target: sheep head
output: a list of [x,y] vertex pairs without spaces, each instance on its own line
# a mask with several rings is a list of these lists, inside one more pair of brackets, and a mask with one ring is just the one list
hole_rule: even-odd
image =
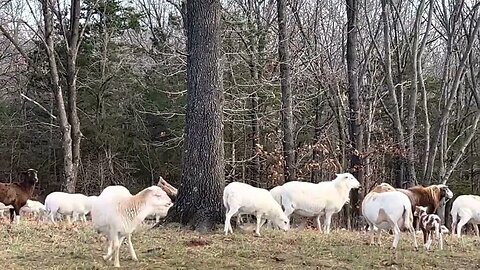
[[38,183],[38,179],[37,175],[38,171],[33,169],[29,169],[26,171],[24,171],[21,173],[23,180],[24,181],[30,184],[34,184]]
[[165,191],[161,188],[157,186],[151,186],[146,189],[146,198],[147,196],[146,202],[155,209],[157,208],[164,207],[170,207],[172,206],[172,202],[170,198]]
[[340,174],[336,174],[337,178],[333,181],[337,181],[340,182],[345,185],[348,189],[357,189],[361,187],[361,185],[358,181],[352,174],[348,173],[344,173]]
[[442,184],[437,185],[437,186],[440,190],[440,196],[441,198],[445,198],[445,201],[447,201],[452,198],[453,198],[454,194],[448,187],[449,186]]

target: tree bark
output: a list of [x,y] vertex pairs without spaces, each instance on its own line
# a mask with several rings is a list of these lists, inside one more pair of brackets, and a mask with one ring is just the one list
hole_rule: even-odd
[[284,164],[285,182],[293,181],[296,180],[295,155],[294,130],[292,100],[292,92],[290,82],[289,54],[287,33],[286,18],[286,5],[285,0],[277,0],[278,37],[279,39],[278,52],[280,64],[280,75],[282,98],[282,104],[281,109],[283,132],[283,146]]
[[51,87],[52,87],[54,94],[59,117],[60,126],[62,135],[63,160],[64,166],[65,188],[70,192],[74,192],[74,184],[72,191],[71,187],[71,183],[75,183],[76,174],[74,165],[72,161],[73,159],[72,147],[71,126],[68,120],[67,112],[65,107],[65,103],[60,83],[59,74],[55,54],[55,47],[53,39],[53,16],[50,7],[54,7],[51,0],[42,0],[42,9],[44,20],[44,35],[45,39],[47,56],[48,56]]
[[[357,37],[358,29],[357,25],[358,9],[358,4],[357,0],[346,0],[347,26],[346,58],[347,68],[349,111],[348,125],[349,127],[350,155],[350,169],[359,182],[363,184],[363,164],[362,160],[363,142],[363,136],[361,108],[361,102],[359,93],[358,80],[357,46]],[[351,202],[353,209],[351,215],[354,222],[359,215],[360,215],[359,198],[358,190],[352,190]]]
[[223,96],[221,79],[220,56],[220,12],[221,6],[219,0],[205,1],[187,0],[187,104],[182,178],[175,204],[169,211],[166,218],[166,222],[179,222],[192,228],[203,232],[213,229],[214,225],[223,221],[222,196],[224,185],[224,159],[222,114],[223,110]]

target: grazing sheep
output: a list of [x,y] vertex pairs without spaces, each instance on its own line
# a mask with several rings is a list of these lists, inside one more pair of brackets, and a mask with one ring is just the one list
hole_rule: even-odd
[[171,205],[171,201],[164,198],[166,194],[159,186],[152,186],[145,189],[133,196],[124,186],[110,186],[105,188],[94,202],[92,208],[91,215],[94,227],[98,232],[107,236],[108,240],[108,247],[107,254],[103,256],[104,260],[111,260],[114,255],[114,267],[120,267],[119,258],[119,249],[125,238],[127,238],[130,253],[134,261],[138,260],[131,241],[131,235],[139,224],[149,215],[159,208]]
[[292,181],[284,184],[281,198],[281,202],[285,210],[285,214],[289,217],[294,213],[306,217],[316,217],[317,227],[321,232],[321,224],[320,219],[325,213],[325,233],[329,234],[332,215],[339,212],[345,204],[349,202],[349,198],[350,190],[359,188],[360,184],[356,178],[350,173],[345,173],[341,174],[336,174],[336,178],[331,181],[321,182],[317,184],[306,182]]
[[451,230],[453,235],[460,237],[462,229],[465,224],[470,223],[474,225],[475,233],[478,238],[479,234],[478,224],[480,224],[480,196],[472,195],[462,195],[457,197],[453,203],[451,211],[452,221],[452,226]]
[[15,217],[17,224],[20,222],[20,209],[26,204],[27,200],[32,197],[35,185],[38,181],[37,175],[37,171],[33,169],[30,169],[21,173],[21,177],[23,181],[19,183],[0,183],[0,202],[6,205],[10,205],[14,208],[9,209],[10,211],[10,220],[12,223]]
[[371,232],[370,244],[375,244],[374,237],[375,231],[378,231],[378,240],[380,243],[380,230],[387,230],[392,229],[394,233],[394,240],[392,245],[392,249],[396,249],[400,238],[402,228],[407,228],[413,236],[415,249],[418,248],[413,225],[413,215],[411,209],[411,204],[409,198],[401,192],[397,191],[387,191],[394,188],[385,183],[383,183],[381,187],[373,190],[367,194],[362,202],[362,214],[369,225],[369,229]]
[[424,246],[426,250],[429,250],[432,242],[432,232],[434,232],[436,237],[439,242],[439,246],[440,250],[443,250],[443,238],[441,228],[441,220],[439,216],[435,214],[427,214],[427,207],[420,206],[416,206],[415,213],[414,211],[414,216],[417,216],[419,219],[420,229],[422,230],[424,238]]
[[[412,212],[415,212],[415,206],[422,206],[427,207],[427,214],[431,214],[436,213],[442,202],[446,202],[454,196],[453,192],[449,189],[447,185],[440,184],[438,185],[431,185],[427,187],[420,186],[416,186],[406,189],[396,189],[399,191],[407,195],[411,201],[412,207]],[[414,217],[414,223],[418,231],[419,224],[416,217]]]
[[32,200],[27,200],[27,203],[20,209],[20,213],[23,214],[29,214],[27,213],[33,214],[34,217],[42,217],[46,213],[46,209],[45,205],[38,201]]
[[257,188],[247,184],[238,182],[232,182],[225,187],[223,195],[223,200],[226,211],[225,228],[224,226],[225,235],[228,235],[229,230],[232,234],[233,232],[230,221],[233,216],[241,214],[251,214],[256,216],[257,223],[255,232],[257,236],[260,236],[260,229],[267,219],[273,223],[273,224],[286,232],[289,228],[289,221],[287,217],[283,212],[280,205],[277,203],[268,190]]
[[72,194],[63,192],[53,192],[46,196],[45,202],[45,206],[51,221],[56,225],[55,218],[56,214],[60,214],[66,216],[68,223],[72,223],[71,217],[73,217],[75,222],[79,218],[84,222],[86,222],[86,215],[90,212],[92,207],[92,203],[96,200],[97,196],[87,196],[83,194],[77,193]]

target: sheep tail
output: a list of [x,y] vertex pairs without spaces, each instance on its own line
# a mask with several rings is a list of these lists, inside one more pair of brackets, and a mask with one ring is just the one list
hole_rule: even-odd
[[404,221],[404,225],[406,229],[411,230],[413,229],[414,231],[413,224],[413,215],[411,209],[411,207],[404,206],[404,210],[402,216]]
[[223,203],[227,213],[228,213],[229,209],[228,200],[228,193],[225,193],[224,191],[223,198]]

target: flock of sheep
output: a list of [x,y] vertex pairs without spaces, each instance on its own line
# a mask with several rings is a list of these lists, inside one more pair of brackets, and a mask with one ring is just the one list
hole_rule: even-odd
[[[230,221],[233,216],[237,216],[237,222],[241,222],[241,215],[246,214],[255,215],[257,224],[255,232],[260,237],[260,229],[267,219],[273,227],[287,231],[290,227],[289,222],[292,214],[308,217],[315,218],[318,229],[322,231],[321,217],[326,216],[323,229],[327,235],[330,231],[330,226],[332,215],[339,212],[345,204],[349,202],[349,196],[351,189],[360,188],[360,184],[356,178],[349,173],[337,174],[335,180],[317,183],[293,181],[274,188],[269,191],[243,183],[235,182],[228,184],[225,188],[223,197],[226,214],[224,229],[226,235],[233,231]],[[396,189],[386,183],[381,183],[373,188],[363,199],[361,209],[363,217],[367,223],[371,234],[370,243],[375,244],[375,233],[379,242],[381,230],[393,231],[394,237],[392,248],[395,250],[399,242],[402,228],[408,230],[413,237],[415,248],[418,249],[415,232],[414,220],[417,224],[417,229],[422,229],[424,240],[424,246],[428,251],[432,243],[432,235],[435,235],[439,242],[439,248],[443,249],[443,234],[449,231],[442,223],[439,216],[435,214],[440,207],[453,197],[453,192],[445,185],[432,185],[427,187],[417,186],[407,189]],[[479,236],[477,224],[480,224],[480,197],[473,195],[461,195],[454,201],[451,212],[453,233],[460,237],[463,226],[468,223],[474,224],[475,232]]]
[[[24,175],[23,183],[0,183],[0,201],[6,205],[0,212],[9,208],[11,221],[19,221],[20,212],[27,213],[35,213],[39,216],[48,217],[54,224],[57,217],[64,216],[69,222],[78,220],[86,221],[86,215],[90,213],[94,229],[108,238],[108,247],[104,260],[114,260],[114,266],[119,267],[119,248],[126,238],[132,260],[138,260],[131,241],[131,235],[138,226],[147,216],[156,215],[157,219],[164,216],[172,205],[172,200],[160,186],[151,186],[133,195],[124,186],[107,186],[99,196],[53,192],[47,196],[44,205],[39,202],[30,200],[34,185],[38,181],[35,170],[28,170]],[[254,215],[256,219],[256,234],[260,237],[260,228],[268,221],[272,227],[288,231],[290,227],[290,217],[294,215],[315,218],[319,230],[322,231],[321,217],[325,216],[323,231],[329,234],[332,215],[339,212],[349,200],[350,190],[360,188],[358,180],[349,173],[337,174],[335,180],[316,183],[293,181],[269,190],[254,187],[245,183],[235,182],[229,184],[224,188],[223,201],[226,211],[224,230],[225,234],[232,233],[231,218],[235,216],[240,223],[243,215]],[[441,225],[441,219],[434,213],[440,206],[453,197],[452,191],[445,185],[433,185],[426,187],[419,186],[408,189],[396,189],[385,182],[373,188],[362,201],[362,214],[369,226],[371,233],[371,241],[373,245],[375,233],[379,236],[381,230],[392,230],[394,234],[393,249],[397,247],[402,229],[408,229],[413,236],[415,248],[417,247],[414,225],[414,218],[418,220],[417,224],[423,232],[425,249],[429,249],[432,242],[432,233],[439,239],[439,248],[443,248],[442,234],[446,228]],[[453,221],[452,228],[460,236],[462,228],[468,222],[473,223],[478,237],[478,229],[476,225],[480,222],[480,197],[472,195],[461,195],[454,201],[451,213]]]

